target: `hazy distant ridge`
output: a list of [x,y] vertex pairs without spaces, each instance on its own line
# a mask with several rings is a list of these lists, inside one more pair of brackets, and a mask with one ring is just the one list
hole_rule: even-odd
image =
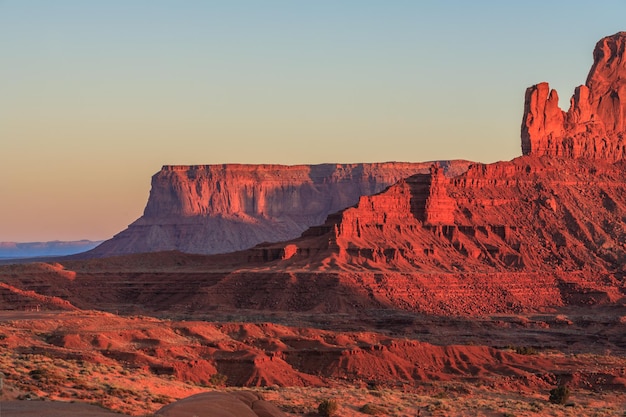
[[50,256],[61,256],[75,254],[89,250],[99,245],[103,241],[78,240],[80,241],[61,241],[39,242],[27,242],[23,243],[13,242],[0,242],[0,258],[24,258]]

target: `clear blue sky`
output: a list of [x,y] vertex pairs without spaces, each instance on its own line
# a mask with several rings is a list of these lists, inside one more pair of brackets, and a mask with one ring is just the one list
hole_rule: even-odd
[[109,238],[141,215],[150,188],[150,178],[163,164],[372,162],[377,161],[417,161],[460,158],[485,162],[510,159],[520,154],[519,135],[525,87],[545,80],[558,90],[565,109],[575,86],[583,83],[592,62],[592,48],[601,37],[626,29],[626,1],[395,1],[391,0],[241,1],[132,1],[0,0],[0,241]]

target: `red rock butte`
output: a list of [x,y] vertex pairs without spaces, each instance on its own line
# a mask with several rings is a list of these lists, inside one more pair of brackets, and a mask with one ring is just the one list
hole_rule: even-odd
[[[247,249],[264,242],[278,242],[296,238],[310,227],[323,224],[327,216],[356,204],[360,197],[378,193],[397,182],[413,175],[427,173],[432,163],[387,163],[299,165],[295,166],[225,164],[221,165],[165,166],[153,176],[150,196],[143,215],[125,230],[90,252],[85,256],[102,257],[124,254],[172,250],[200,254],[226,253]],[[557,92],[544,82],[527,88],[521,134],[522,154],[533,157],[547,156],[574,159],[601,160],[612,163],[626,158],[626,62],[624,55],[626,44],[626,32],[620,32],[598,41],[594,51],[594,62],[585,84],[576,88],[569,111],[559,109]],[[437,171],[444,171],[449,178],[467,171],[469,163],[465,161],[446,161],[433,175],[418,177],[423,183],[413,190],[418,219],[428,225],[454,223],[455,201],[446,195],[445,186],[447,179]]]
[[594,62],[584,85],[577,87],[570,101],[570,109],[566,112],[560,109],[558,103],[559,99],[556,90],[550,90],[548,83],[541,83],[528,88],[526,92],[522,130],[522,150],[524,155],[544,155],[560,157],[597,159],[616,161],[626,158],[626,61],[624,57],[626,45],[626,32],[621,32],[604,38],[597,43],[593,54]]
[[[428,173],[431,163],[385,162],[377,163],[299,165],[255,165],[233,164],[185,166],[165,166],[152,177],[152,188],[143,216],[131,224],[128,228],[90,252],[90,256],[101,257],[124,254],[172,250],[200,254],[226,253],[246,249],[263,242],[276,242],[296,238],[309,227],[322,224],[328,215],[357,203],[360,196],[375,194],[402,179],[417,173]],[[465,171],[469,164],[466,160],[441,162],[442,170],[452,176]]]

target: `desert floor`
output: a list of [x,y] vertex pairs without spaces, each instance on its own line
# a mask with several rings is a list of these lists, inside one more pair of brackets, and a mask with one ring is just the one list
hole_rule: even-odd
[[[435,317],[409,313],[370,311],[360,316],[270,313],[240,311],[189,317],[119,316],[95,311],[0,312],[0,367],[4,374],[1,408],[2,416],[110,416],[112,412],[147,417],[166,404],[199,392],[215,390],[254,390],[290,416],[314,415],[319,403],[325,399],[337,400],[340,416],[362,416],[366,404],[374,414],[394,416],[613,416],[626,414],[625,306],[605,306],[568,308],[541,313],[479,317]],[[283,349],[310,353],[319,339],[339,354],[337,362],[314,375],[305,365],[277,368],[274,360],[241,360],[242,375],[232,367],[216,366],[228,376],[226,383],[209,378],[216,371],[205,367],[206,380],[194,380],[190,373],[176,368],[176,363],[203,363],[210,351],[213,356],[238,353],[263,355],[270,351],[269,345],[291,344]],[[400,347],[417,341],[436,361],[429,365],[435,373],[421,379],[404,375],[392,355],[357,359],[372,346]],[[568,385],[572,394],[564,406],[548,402],[549,390],[560,384]],[[494,362],[475,353],[487,346],[499,359]],[[238,375],[247,382],[238,385]],[[461,357],[449,359],[445,355]]]

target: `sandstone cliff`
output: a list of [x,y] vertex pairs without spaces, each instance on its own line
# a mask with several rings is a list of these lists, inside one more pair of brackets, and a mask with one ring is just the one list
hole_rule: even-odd
[[[189,253],[209,254],[230,252],[248,248],[262,242],[275,242],[294,238],[311,226],[323,223],[329,214],[355,204],[361,196],[377,193],[401,179],[419,172],[427,172],[431,163],[390,163],[364,164],[331,164],[290,166],[274,165],[242,165],[164,166],[162,170],[153,176],[151,193],[143,216],[125,230],[89,253],[90,257],[177,249]],[[461,160],[441,164],[446,172],[455,175],[465,170],[469,164]]]
[[[488,165],[473,164],[467,172],[451,179],[443,177],[435,168],[430,174],[417,174],[404,180],[377,195],[361,197],[358,205],[330,218],[320,229],[328,230],[330,243],[326,253],[337,265],[362,265],[370,269],[408,271],[477,272],[554,270],[559,271],[578,271],[582,269],[607,274],[626,274],[626,226],[626,177],[623,163],[615,164],[544,158],[521,157],[512,161]],[[303,239],[301,252],[311,252],[307,240]],[[296,255],[291,257],[292,263],[297,261]]]
[[522,150],[525,155],[545,155],[562,157],[600,159],[615,161],[626,158],[626,60],[625,56],[626,40],[626,32],[621,32],[598,41],[593,54],[594,62],[585,84],[576,88],[568,111],[564,112],[559,108],[557,91],[550,89],[548,83],[541,83],[528,88],[526,92],[522,130]]
[[[518,311],[552,306],[614,302],[622,297],[626,272],[626,165],[597,161],[523,156],[512,161],[488,165],[475,164],[465,173],[453,178],[441,177],[436,168],[429,174],[415,174],[375,196],[363,196],[357,205],[329,217],[326,224],[309,229],[298,239],[287,243],[259,246],[241,254],[240,262],[265,262],[273,272],[272,282],[283,288],[281,295],[315,280],[315,292],[325,295],[315,299],[329,311],[336,308],[328,305],[389,306],[440,314],[488,313],[498,311]],[[237,283],[252,282],[251,272],[241,276],[233,275],[206,291],[214,295],[235,292]],[[307,296],[299,294],[300,308],[306,304]],[[250,294],[247,304],[256,299]]]
[[[207,311],[237,309],[344,312],[356,313],[368,309],[405,309],[438,314],[482,314],[536,310],[551,306],[618,302],[626,292],[626,161],[623,157],[623,74],[624,34],[620,33],[599,42],[595,55],[596,61],[586,86],[578,88],[569,113],[559,111],[556,94],[542,84],[529,89],[522,142],[526,155],[508,162],[473,164],[460,175],[442,175],[454,165],[422,167],[408,164],[328,165],[309,167],[251,167],[247,166],[167,167],[155,177],[150,201],[143,216],[116,240],[146,239],[155,229],[165,237],[159,242],[192,242],[193,247],[233,246],[238,233],[262,240],[257,233],[269,231],[279,240],[288,230],[298,233],[305,223],[318,225],[306,229],[300,237],[287,242],[261,244],[249,250],[211,257],[166,253],[106,260],[107,273],[99,263],[74,264],[79,278],[52,286],[10,274],[6,282],[18,289],[26,287],[51,298],[73,294],[72,303],[79,307],[94,305],[176,311]],[[8,288],[5,299],[23,296]],[[76,291],[77,282],[92,289],[83,293]],[[377,194],[368,195],[396,180],[400,181]],[[114,272],[118,261],[125,271]],[[144,262],[153,272],[144,272]],[[342,205],[351,207],[335,212]]]

